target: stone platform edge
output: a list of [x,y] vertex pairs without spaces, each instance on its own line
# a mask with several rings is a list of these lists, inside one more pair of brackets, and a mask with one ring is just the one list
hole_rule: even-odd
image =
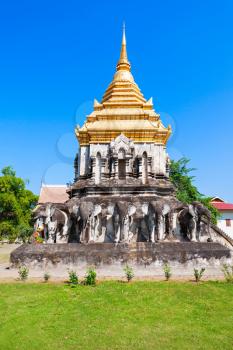
[[192,260],[201,259],[208,261],[212,259],[219,260],[224,258],[231,259],[231,251],[226,247],[218,243],[175,242],[151,243],[143,243],[138,243],[126,244],[122,243],[118,244],[110,243],[91,243],[86,245],[77,243],[61,244],[24,244],[13,251],[10,256],[10,261],[13,266],[18,266],[21,264],[28,264],[32,263],[37,264],[51,263],[52,265],[63,264],[81,264],[85,263],[97,267],[101,265],[108,265],[132,263],[138,265],[150,265],[158,261],[163,263],[168,262],[176,262],[180,264],[185,264]]

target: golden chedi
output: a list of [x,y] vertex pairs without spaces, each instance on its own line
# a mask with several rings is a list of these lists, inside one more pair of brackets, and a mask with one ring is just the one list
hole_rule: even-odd
[[153,108],[152,97],[147,102],[146,100],[135,82],[131,72],[131,67],[127,55],[125,29],[123,29],[123,34],[120,58],[117,64],[115,73],[112,81],[105,92],[101,102],[94,100],[94,110],[87,118],[85,123],[81,128],[77,127],[76,132],[80,147],[79,154],[79,159],[76,159],[76,179],[92,179],[97,185],[106,183],[106,179],[125,179],[126,183],[130,183],[129,179],[138,179],[138,183],[146,184],[157,177],[167,177],[167,169],[168,157],[166,153],[166,144],[171,132],[171,127],[164,127],[160,119],[160,115],[155,112]]
[[126,38],[124,29],[123,34],[120,58],[118,62],[113,80],[108,87],[103,96],[101,103],[95,100],[94,105],[94,111],[87,117],[87,121],[82,128],[76,130],[76,134],[78,138],[80,145],[85,145],[93,143],[103,143],[110,142],[122,133],[131,140],[142,143],[147,142],[151,142],[165,145],[171,133],[171,127],[165,128],[161,123],[159,114],[156,113],[153,108],[152,98],[146,101],[138,86],[135,82],[131,72],[131,66],[128,60],[126,48]]
[[38,206],[34,212],[35,229],[46,244],[41,248],[31,245],[27,249],[23,244],[12,256],[12,262],[23,263],[25,259],[42,262],[48,261],[74,265],[83,268],[92,265],[97,266],[104,276],[109,276],[109,272],[121,276],[123,264],[128,263],[137,271],[137,276],[154,276],[156,269],[163,266],[165,260],[179,272],[189,270],[193,274],[193,267],[209,264],[212,271],[219,267],[221,261],[229,258],[229,250],[222,245],[233,247],[233,242],[225,234],[211,223],[211,213],[199,201],[189,204],[181,203],[176,197],[174,188],[169,179],[169,160],[166,150],[166,144],[172,129],[163,126],[159,115],[153,110],[152,99],[146,101],[132,76],[126,50],[125,30],[124,30],[120,57],[113,80],[104,94],[101,103],[95,101],[94,110],[88,117],[83,127],[75,129],[79,144],[79,151],[75,159],[75,182],[68,188],[69,199],[64,203],[55,203],[47,202]]

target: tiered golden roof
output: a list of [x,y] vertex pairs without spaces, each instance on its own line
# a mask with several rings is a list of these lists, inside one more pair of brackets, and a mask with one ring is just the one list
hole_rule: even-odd
[[156,143],[165,145],[171,133],[171,127],[166,128],[161,124],[160,115],[155,112],[153,108],[152,98],[146,101],[135,81],[131,73],[131,66],[128,60],[126,46],[126,41],[125,30],[123,27],[123,34],[120,58],[118,62],[113,80],[108,87],[103,96],[101,103],[96,100],[94,102],[94,110],[87,118],[87,120],[81,128],[76,128],[76,134],[81,146],[93,143],[109,143],[122,133],[127,137],[131,139],[135,142],[148,143]]

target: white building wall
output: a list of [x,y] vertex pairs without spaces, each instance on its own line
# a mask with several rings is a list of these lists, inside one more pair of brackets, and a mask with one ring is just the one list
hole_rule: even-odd
[[[229,211],[221,211],[221,217],[218,221],[217,226],[230,236],[233,240],[233,212]],[[226,226],[226,219],[230,219],[231,221],[231,226]]]
[[80,148],[79,155],[80,153],[79,164],[79,174],[80,176],[84,176],[87,172],[88,171],[89,155],[89,146],[81,146]]
[[149,143],[141,144],[134,143],[135,149],[135,155],[137,155],[142,156],[143,152],[147,152],[147,156],[152,158],[152,171],[156,174],[162,174],[166,175],[166,163],[167,157],[166,148],[162,145],[160,145],[152,143],[148,144]]
[[166,158],[167,160],[166,148],[162,145],[154,145],[153,165],[153,169],[156,175],[157,174],[166,174]]
[[142,157],[142,155],[145,151],[147,154],[147,156],[151,157],[153,155],[154,149],[154,144],[146,143],[142,144],[144,143],[134,143],[135,151],[135,155],[139,155],[137,156]]
[[91,144],[90,147],[90,157],[96,157],[97,153],[100,153],[101,154],[101,158],[103,158],[107,157],[108,152],[110,145],[108,144]]
[[[152,167],[151,172],[157,174],[162,174],[166,175],[166,165],[167,157],[166,148],[165,146],[152,143],[134,143],[135,156],[139,156],[140,159],[145,151],[148,157],[152,158]],[[95,158],[98,152],[100,154],[102,159],[107,157],[110,146],[110,144],[92,144],[89,146],[81,146],[79,154],[80,154],[79,161],[79,175],[84,176],[88,171],[89,162],[89,158]]]

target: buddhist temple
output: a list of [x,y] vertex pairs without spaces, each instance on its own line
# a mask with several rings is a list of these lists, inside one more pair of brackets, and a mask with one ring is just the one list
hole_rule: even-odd
[[110,186],[118,181],[118,185],[125,186],[156,185],[160,184],[168,194],[172,189],[171,184],[167,180],[168,174],[169,160],[166,150],[166,144],[171,133],[171,126],[165,127],[160,120],[160,115],[156,113],[153,107],[152,98],[146,100],[133,78],[131,71],[131,66],[127,54],[125,29],[123,29],[123,34],[119,61],[116,66],[116,71],[111,82],[107,88],[104,94],[101,102],[94,101],[93,112],[87,118],[85,123],[81,128],[77,127],[75,131],[80,146],[79,155],[76,159],[75,168],[75,180],[76,182],[72,188],[72,193],[75,193],[80,186],[88,186],[92,184],[103,186]]
[[[211,222],[211,212],[200,202],[182,203],[176,197],[176,189],[169,180],[170,162],[166,147],[172,127],[163,125],[159,114],[155,112],[151,98],[146,100],[135,81],[131,71],[131,66],[127,56],[125,28],[123,34],[119,58],[113,78],[103,95],[101,102],[94,101],[93,112],[87,116],[84,125],[75,129],[79,148],[74,161],[74,181],[67,189],[66,194],[62,191],[62,196],[58,196],[58,187],[44,188],[34,215],[36,237],[43,241],[43,246],[30,245],[21,247],[12,253],[11,261],[15,264],[28,262],[73,264],[80,267],[92,264],[101,268],[105,277],[109,272],[109,266],[119,274],[121,270],[121,265],[130,261],[141,275],[153,275],[155,266],[162,266],[164,262],[169,262],[183,271],[193,271],[193,267],[204,263],[211,269],[230,259],[233,242],[229,236]],[[54,201],[49,201],[48,195],[52,194]]]

